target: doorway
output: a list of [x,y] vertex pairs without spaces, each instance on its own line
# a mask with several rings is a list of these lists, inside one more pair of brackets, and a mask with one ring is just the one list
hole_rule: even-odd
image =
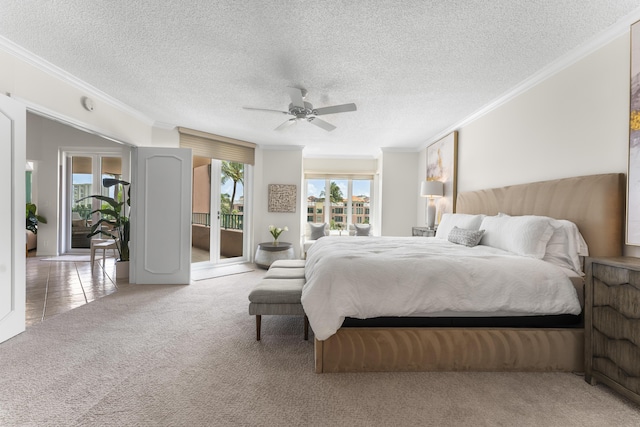
[[91,231],[91,226],[99,221],[100,213],[95,211],[102,208],[102,203],[99,199],[88,197],[97,194],[114,198],[118,200],[124,198],[125,194],[117,194],[121,186],[104,187],[102,183],[104,178],[123,179],[123,172],[128,172],[127,162],[123,162],[122,151],[116,152],[65,152],[65,182],[63,195],[62,220],[66,227],[61,227],[61,238],[62,248],[61,253],[72,253],[85,252],[90,248],[91,240],[88,236]]
[[245,204],[245,189],[247,165],[241,163],[193,156],[192,230],[192,266],[207,266],[243,262],[247,259],[246,255]]

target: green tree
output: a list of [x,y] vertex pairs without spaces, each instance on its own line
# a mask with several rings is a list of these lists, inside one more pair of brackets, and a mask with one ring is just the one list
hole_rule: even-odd
[[[340,203],[344,202],[344,197],[342,192],[340,188],[336,183],[332,181],[330,184],[330,193],[329,195],[331,204],[332,203]],[[325,196],[325,190],[322,190],[319,196],[320,198],[324,198]]]
[[223,214],[227,214],[231,213],[230,202],[230,198],[229,194],[225,193],[221,195],[221,213]]
[[222,174],[221,179],[221,183],[224,184],[231,179],[233,181],[233,185],[232,194],[229,201],[229,214],[233,210],[233,206],[236,194],[237,188],[238,183],[243,183],[244,175],[244,164],[236,162],[222,161],[222,165],[221,170]]

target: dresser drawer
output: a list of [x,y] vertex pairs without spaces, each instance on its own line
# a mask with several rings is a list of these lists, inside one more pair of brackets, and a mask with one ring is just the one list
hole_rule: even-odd
[[587,349],[590,359],[587,363],[594,376],[599,378],[606,377],[637,396],[640,392],[640,272],[635,266],[627,267],[603,263],[593,260],[587,292],[591,293],[591,306],[587,308],[589,321],[587,333],[590,337],[590,348]]

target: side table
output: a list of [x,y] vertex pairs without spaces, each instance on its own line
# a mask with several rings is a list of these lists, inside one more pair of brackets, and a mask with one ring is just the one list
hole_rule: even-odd
[[294,259],[294,255],[293,244],[288,242],[279,242],[275,244],[272,242],[266,242],[258,244],[254,262],[257,266],[267,270],[274,261],[284,259]]
[[419,227],[416,226],[412,227],[412,236],[433,237],[435,236],[436,230],[434,229],[430,229],[426,227]]

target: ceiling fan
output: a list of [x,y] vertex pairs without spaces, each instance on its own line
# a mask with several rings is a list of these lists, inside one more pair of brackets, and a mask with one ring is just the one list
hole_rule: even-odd
[[312,104],[304,100],[307,90],[291,87],[287,88],[291,101],[287,111],[269,109],[243,106],[244,109],[274,112],[294,116],[275,128],[275,130],[281,130],[301,120],[305,120],[310,123],[315,125],[327,131],[332,131],[337,127],[317,117],[323,115],[339,113],[343,112],[356,111],[356,105],[352,103],[318,108],[314,108]]

